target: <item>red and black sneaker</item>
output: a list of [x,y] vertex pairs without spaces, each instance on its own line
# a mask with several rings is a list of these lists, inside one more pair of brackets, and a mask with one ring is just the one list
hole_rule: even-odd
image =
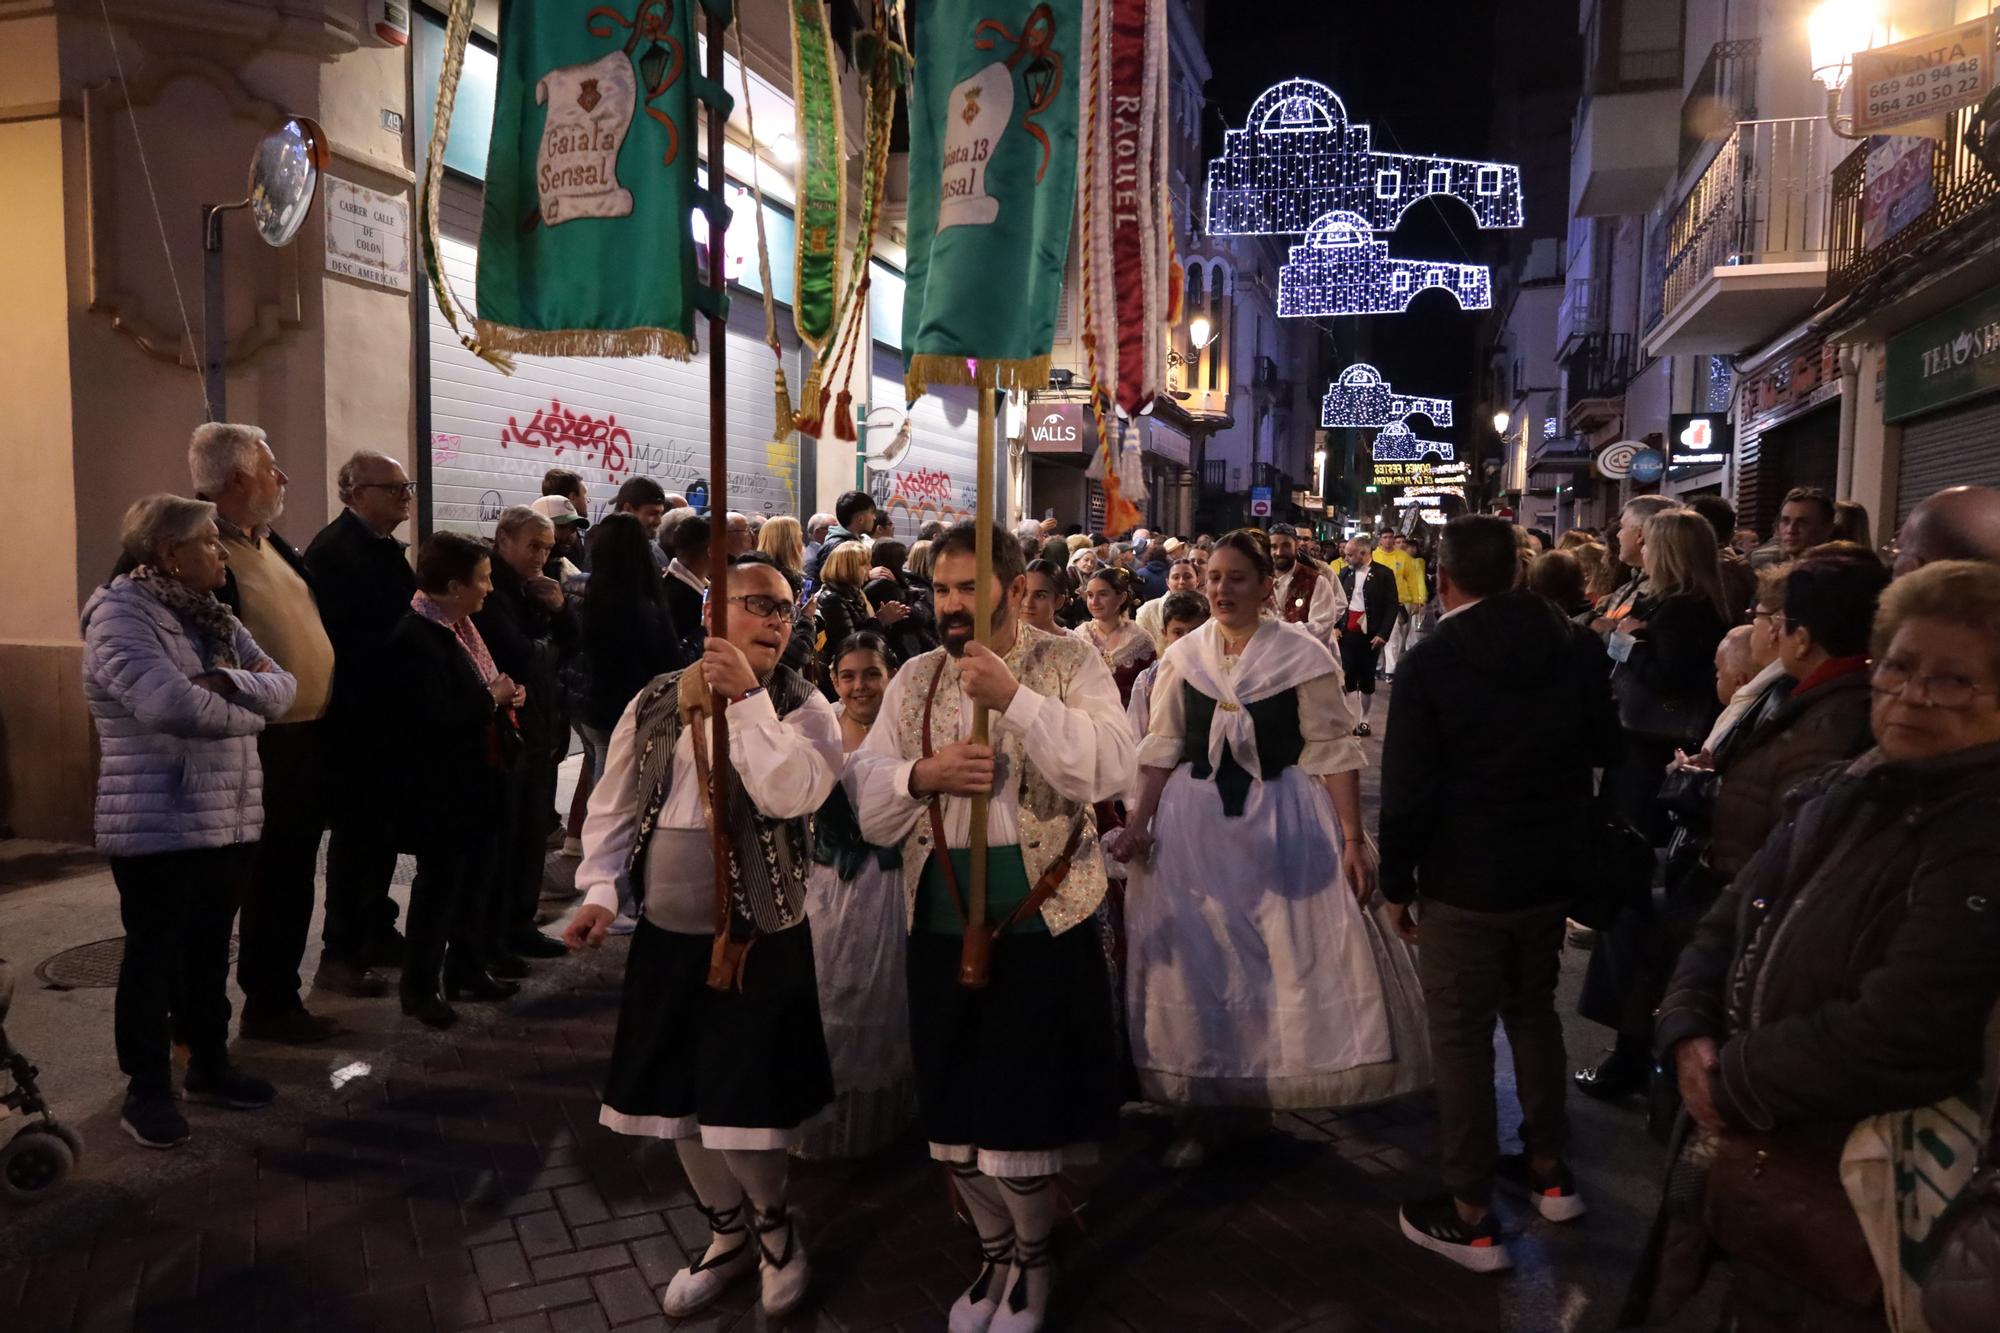
[[1468,1223],[1460,1217],[1454,1200],[1449,1194],[1404,1204],[1398,1213],[1402,1233],[1412,1242],[1474,1272],[1498,1272],[1511,1268],[1511,1257],[1501,1238],[1499,1227],[1491,1213],[1479,1223]]
[[1566,1166],[1560,1163],[1550,1173],[1540,1174],[1533,1172],[1525,1154],[1505,1154],[1497,1160],[1494,1173],[1497,1184],[1526,1196],[1543,1218],[1555,1222],[1568,1222],[1584,1215],[1587,1209]]

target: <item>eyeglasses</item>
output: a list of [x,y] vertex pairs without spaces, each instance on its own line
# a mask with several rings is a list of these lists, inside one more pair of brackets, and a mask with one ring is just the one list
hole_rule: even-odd
[[1753,624],[1769,620],[1780,620],[1784,613],[1780,610],[1772,610],[1754,609],[1751,617]]
[[370,489],[382,489],[396,492],[405,497],[412,496],[417,488],[415,482],[404,482],[402,483],[359,483],[354,486],[353,490]]
[[1992,687],[1980,687],[1974,680],[1956,673],[1912,674],[1909,663],[1889,657],[1874,665],[1871,677],[1873,689],[1879,693],[1902,697],[1913,705],[1920,701],[1909,696],[1910,685],[1921,685],[1924,697],[1922,703],[1927,706],[1957,709],[1966,707],[1978,696],[1996,693]]
[[763,619],[788,617],[795,611],[795,605],[791,600],[759,594],[727,597],[726,601],[734,605],[739,605],[751,616]]

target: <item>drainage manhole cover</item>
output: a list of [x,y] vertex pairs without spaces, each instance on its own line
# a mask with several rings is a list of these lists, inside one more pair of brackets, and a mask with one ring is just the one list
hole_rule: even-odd
[[[62,990],[93,988],[111,988],[116,987],[124,953],[125,937],[120,936],[77,946],[45,959],[36,969],[36,975],[47,988]],[[232,937],[228,954],[233,962],[236,952],[236,940]]]

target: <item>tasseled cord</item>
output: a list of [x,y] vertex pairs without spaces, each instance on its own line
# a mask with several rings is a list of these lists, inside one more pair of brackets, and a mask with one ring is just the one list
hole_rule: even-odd
[[783,365],[779,363],[774,369],[775,421],[777,438],[782,441],[796,428],[796,418]]
[[800,433],[816,437],[820,435],[831,393],[821,387],[821,363],[816,362],[809,374],[801,398],[801,405],[794,418],[794,426]]
[[850,391],[843,389],[838,393],[835,403],[833,430],[836,439],[846,442],[856,442],[858,437],[852,413],[852,396]]

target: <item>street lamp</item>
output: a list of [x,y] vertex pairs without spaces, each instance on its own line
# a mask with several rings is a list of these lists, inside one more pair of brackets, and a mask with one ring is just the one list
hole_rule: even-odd
[[1197,365],[1201,353],[1215,340],[1216,331],[1212,322],[1206,315],[1196,315],[1188,322],[1188,334],[1192,350],[1184,355],[1177,347],[1168,350],[1169,384],[1169,395],[1179,401],[1185,401],[1193,396],[1191,391],[1180,389],[1177,370]]
[[1840,114],[1841,97],[1852,73],[1852,54],[1875,46],[1887,38],[1887,25],[1881,20],[1878,0],[1825,0],[1807,17],[1807,33],[1814,78],[1825,88],[1827,99],[1827,121],[1835,133],[1844,138],[1861,138],[1852,132],[1852,117]]
[[1191,344],[1197,352],[1207,347],[1215,336],[1213,323],[1204,315],[1197,315],[1189,322],[1188,329]]
[[1510,414],[1504,409],[1495,412],[1490,420],[1497,435],[1505,436],[1511,422]]

